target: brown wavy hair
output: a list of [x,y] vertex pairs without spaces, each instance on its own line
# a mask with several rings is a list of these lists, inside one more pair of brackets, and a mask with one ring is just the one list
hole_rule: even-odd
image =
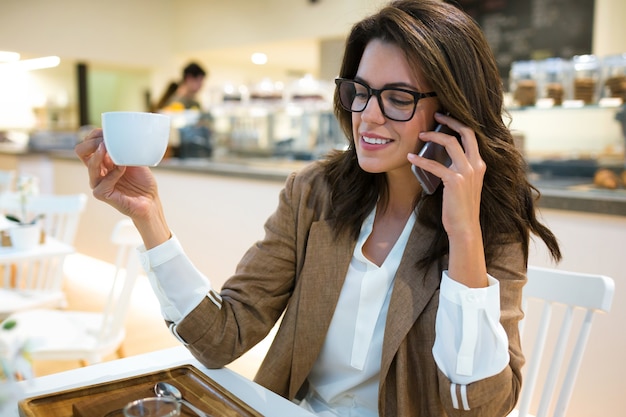
[[[502,243],[521,241],[527,263],[530,233],[537,235],[544,241],[553,258],[558,261],[561,257],[558,243],[553,233],[537,219],[535,205],[540,193],[527,181],[525,160],[515,145],[510,131],[503,120],[503,87],[494,56],[480,28],[472,18],[454,6],[437,0],[402,0],[391,2],[377,13],[364,19],[353,26],[347,40],[339,77],[354,79],[357,72],[361,57],[366,46],[371,40],[377,39],[399,46],[404,52],[409,65],[427,79],[444,109],[475,132],[480,153],[487,166],[483,186],[480,211],[480,218],[487,262],[495,256]],[[350,143],[347,150],[330,154],[325,163],[325,172],[332,189],[333,222],[336,233],[348,232],[356,237],[365,218],[374,207],[379,197],[386,203],[388,194],[385,173],[366,173],[358,164],[352,128],[351,113],[341,108],[335,91],[334,104],[335,114]],[[449,252],[449,241],[442,224],[442,186],[434,194],[417,196],[415,202],[419,222],[437,231],[435,239],[420,264],[426,266],[438,261]]]

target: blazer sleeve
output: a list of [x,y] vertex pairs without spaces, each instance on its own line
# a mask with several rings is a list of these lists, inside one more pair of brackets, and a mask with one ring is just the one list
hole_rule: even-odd
[[478,381],[467,384],[455,384],[446,377],[444,373],[438,369],[439,395],[448,416],[507,416],[516,404],[521,388],[521,369],[524,363],[524,357],[522,353],[518,325],[523,316],[521,305],[522,299],[522,290],[526,280],[526,271],[527,267],[523,254],[521,243],[503,245],[501,254],[488,267],[488,273],[500,281],[500,296],[501,312],[500,321],[508,337],[510,359],[508,364],[500,373]]
[[295,285],[296,267],[296,255],[295,208],[298,204],[299,194],[294,200],[294,186],[296,175],[292,174],[287,180],[285,186],[279,196],[279,203],[276,210],[265,223],[265,236],[248,250],[238,264],[235,274],[226,281],[220,293],[222,300],[221,308],[206,298],[177,325],[177,333],[186,343],[192,354],[204,365],[211,368],[221,367],[236,359],[265,337],[280,317],[286,307]]

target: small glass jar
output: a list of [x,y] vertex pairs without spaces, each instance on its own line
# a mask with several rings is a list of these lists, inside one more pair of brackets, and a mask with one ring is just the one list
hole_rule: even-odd
[[510,74],[510,91],[513,92],[513,99],[516,104],[520,106],[531,106],[535,105],[537,98],[537,65],[536,61],[516,61],[512,63]]
[[626,53],[606,56],[602,62],[602,71],[603,97],[621,98],[623,102],[626,102]]
[[571,96],[570,87],[569,89],[571,74],[571,61],[560,58],[549,58],[540,62],[539,76],[541,89],[541,98],[551,99],[554,105],[558,106],[562,105],[563,101]]
[[600,74],[600,63],[597,57],[594,55],[588,54],[590,55],[578,55],[573,57],[572,60],[574,74],[573,75],[573,99],[583,101],[585,105],[588,105],[596,103],[598,94],[598,85]]

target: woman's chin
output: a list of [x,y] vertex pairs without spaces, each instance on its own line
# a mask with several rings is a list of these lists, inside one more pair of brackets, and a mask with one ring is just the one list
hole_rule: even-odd
[[369,158],[359,158],[358,160],[360,168],[364,171],[373,174],[379,173],[383,173],[387,171],[387,167],[380,163],[380,161],[376,161]]

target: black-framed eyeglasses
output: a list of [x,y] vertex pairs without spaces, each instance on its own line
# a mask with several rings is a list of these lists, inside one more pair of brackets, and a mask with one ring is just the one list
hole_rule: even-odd
[[422,98],[433,97],[437,96],[436,92],[431,92],[423,93],[401,88],[392,88],[374,89],[367,85],[361,82],[349,79],[341,78],[336,78],[335,82],[337,86],[340,104],[346,110],[350,112],[360,112],[364,111],[371,97],[376,96],[380,108],[384,116],[391,120],[403,122],[411,119],[415,112],[418,101]]

